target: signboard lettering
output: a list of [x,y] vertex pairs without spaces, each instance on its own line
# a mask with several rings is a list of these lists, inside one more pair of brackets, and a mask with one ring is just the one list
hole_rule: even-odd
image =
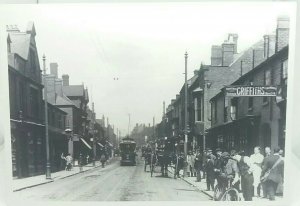
[[229,87],[225,87],[226,95],[229,96],[237,97],[242,96],[276,96],[277,94],[277,88],[273,86],[227,86]]

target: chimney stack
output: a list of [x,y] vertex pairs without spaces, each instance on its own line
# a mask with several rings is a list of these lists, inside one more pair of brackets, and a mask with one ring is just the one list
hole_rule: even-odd
[[288,45],[289,41],[289,17],[285,16],[280,16],[282,17],[278,17],[277,21],[276,38],[276,42],[275,51],[277,52],[279,51],[283,48]]
[[222,64],[222,47],[217,45],[213,45],[211,48],[211,66],[221,66]]
[[229,33],[228,36],[228,41],[233,43],[234,45],[234,54],[237,54],[237,46],[238,34],[233,33]]
[[222,66],[229,66],[233,61],[234,49],[234,45],[233,43],[228,41],[227,39],[222,45]]
[[69,86],[69,75],[65,74],[62,75],[63,82],[63,86]]
[[55,76],[56,80],[58,77],[58,64],[56,63],[50,63],[50,74]]

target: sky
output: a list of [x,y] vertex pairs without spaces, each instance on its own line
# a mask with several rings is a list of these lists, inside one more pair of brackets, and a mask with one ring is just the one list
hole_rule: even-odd
[[36,30],[36,41],[41,66],[43,53],[46,55],[47,66],[52,62],[58,62],[59,75],[70,74],[70,84],[83,84],[89,89],[90,103],[94,101],[97,118],[104,116],[109,118],[109,122],[121,131],[121,135],[126,135],[128,131],[129,113],[131,130],[136,123],[152,124],[154,116],[156,124],[161,121],[163,110],[163,100],[167,107],[173,98],[178,94],[184,82],[184,53],[188,51],[188,78],[193,77],[193,71],[199,68],[201,63],[210,64],[210,50],[212,45],[220,45],[227,37],[227,33],[238,33],[238,53],[242,51],[263,38],[263,35],[275,32],[277,15],[288,15],[292,17],[296,4],[290,2],[238,3],[240,2],[206,3],[124,3],[76,4],[58,5],[54,4],[44,5],[8,5],[0,7],[0,17],[1,25],[17,25],[21,31],[25,31],[28,22],[33,20]]

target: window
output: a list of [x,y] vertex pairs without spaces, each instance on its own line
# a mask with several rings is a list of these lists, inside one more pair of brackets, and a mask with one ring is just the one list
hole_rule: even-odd
[[288,72],[288,59],[287,59],[283,61],[282,64],[282,74],[281,79],[282,77],[282,83],[286,85],[287,84]]
[[231,120],[236,120],[237,118],[237,114],[238,102],[238,98],[232,98],[231,100],[230,115]]
[[20,111],[24,112],[23,113],[23,118],[27,113],[26,95],[27,97],[26,92],[25,84],[22,82],[20,82],[19,85],[19,99]]
[[[271,71],[272,70],[269,69],[265,70],[264,77],[264,85],[266,86],[270,86],[272,83],[272,78]],[[267,97],[263,97],[263,103],[267,103],[269,98]]]
[[30,56],[31,68],[31,72],[34,73],[36,72],[36,57],[35,53],[33,49],[30,49]]
[[216,103],[214,100],[211,104],[211,114],[212,122],[215,123],[217,122],[217,116],[216,113],[217,115],[216,110]]
[[227,122],[228,118],[228,111],[227,113],[228,105],[228,98],[227,100],[226,96],[224,96],[224,122]]
[[203,120],[201,118],[202,115],[201,112],[201,98],[200,101],[197,97],[195,98],[194,99],[194,103],[195,117],[195,121],[199,121]]
[[264,82],[266,86],[268,86],[272,84],[272,80],[271,71],[272,70],[269,69],[265,70],[264,77]]
[[30,106],[31,116],[36,117],[37,119],[39,112],[38,108],[39,109],[38,105],[39,107],[38,101],[39,103],[38,95],[38,91],[36,89],[32,88],[30,88]]
[[248,100],[248,110],[252,110],[253,108],[253,97],[249,97]]

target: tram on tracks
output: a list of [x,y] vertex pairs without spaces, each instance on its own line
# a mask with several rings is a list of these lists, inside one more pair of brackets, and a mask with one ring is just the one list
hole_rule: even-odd
[[122,139],[119,145],[121,161],[120,159],[120,165],[122,166],[126,165],[130,165],[135,166],[136,164],[136,155],[137,157],[136,150],[136,142],[131,138],[127,137]]

